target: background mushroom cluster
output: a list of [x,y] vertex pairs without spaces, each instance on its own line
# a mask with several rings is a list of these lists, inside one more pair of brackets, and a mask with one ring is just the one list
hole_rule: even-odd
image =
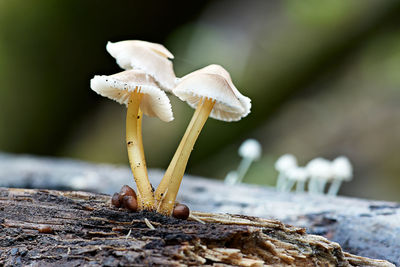
[[305,192],[307,186],[308,193],[315,194],[320,194],[337,195],[338,192],[342,183],[351,181],[353,177],[353,168],[348,158],[343,156],[339,156],[332,161],[319,157],[311,160],[305,167],[298,166],[296,157],[290,154],[285,154],[278,159],[275,164],[275,168],[279,173],[276,186],[277,190],[283,192],[289,192],[295,187],[296,192]]

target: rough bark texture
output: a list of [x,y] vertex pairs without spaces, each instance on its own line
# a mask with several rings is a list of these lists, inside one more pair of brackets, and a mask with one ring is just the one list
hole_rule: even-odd
[[[273,188],[244,184],[229,186],[215,180],[185,175],[178,197],[179,201],[185,203],[193,210],[205,212],[239,214],[279,220],[285,223],[306,228],[308,233],[321,235],[340,244],[343,250],[353,254],[371,258],[387,260],[400,267],[400,203],[351,198],[293,193],[280,193]],[[111,194],[119,190],[124,183],[134,186],[131,171],[127,166],[117,166],[109,164],[94,164],[75,160],[0,153],[0,186],[8,187],[37,188],[90,191]],[[158,185],[164,173],[160,170],[149,169],[149,176],[153,185]]]
[[190,220],[184,221],[147,212],[139,213],[130,213],[124,210],[111,207],[109,195],[72,191],[59,191],[0,188],[0,265],[11,266],[29,265],[34,266],[72,266],[83,265],[98,266],[102,265],[113,266],[123,265],[140,266],[183,266],[194,265],[217,266],[262,266],[266,264],[277,266],[394,266],[388,262],[358,257],[342,251],[339,245],[322,237],[306,234],[304,229],[286,225],[278,221],[238,215],[230,215],[193,212]]

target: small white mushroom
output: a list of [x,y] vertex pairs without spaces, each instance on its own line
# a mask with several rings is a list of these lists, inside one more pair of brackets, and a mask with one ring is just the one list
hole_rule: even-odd
[[304,192],[305,184],[308,178],[309,174],[305,167],[296,167],[288,169],[287,174],[287,181],[282,191],[286,192],[290,192],[293,186],[296,184],[296,192],[300,193]]
[[196,108],[195,112],[167,170],[155,193],[156,202],[162,202],[159,209],[159,212],[170,215],[172,211],[175,201],[186,167],[190,154],[197,139],[205,123],[209,117],[225,121],[237,121],[249,114],[251,105],[250,99],[242,95],[233,84],[229,73],[219,65],[211,65],[186,75],[181,79],[172,92],[182,100],[187,102],[191,106]]
[[174,119],[171,106],[170,101],[165,92],[161,90],[158,85],[152,77],[147,75],[144,71],[138,70],[128,70],[119,73],[107,76],[108,75],[96,75],[91,81],[91,88],[100,95],[107,97],[115,101],[128,107],[129,103],[129,99],[134,92],[138,87],[143,95],[140,104],[140,108],[143,112],[145,114],[151,117],[157,117],[166,122],[172,121]]
[[327,160],[323,158],[315,158],[308,163],[306,167],[307,171],[308,171],[310,176],[310,180],[308,188],[309,193],[314,194],[323,194],[327,181],[332,177],[331,165],[330,161]]
[[238,183],[242,182],[244,177],[247,172],[253,161],[258,160],[261,156],[262,152],[262,148],[260,143],[256,140],[254,139],[247,139],[247,140],[243,142],[241,146],[239,148],[239,154],[242,158],[242,160],[239,166],[237,171],[238,175]]
[[208,117],[227,122],[234,121],[238,121],[242,118],[247,116],[250,112],[251,104],[250,98],[242,95],[234,85],[228,72],[222,67],[219,65],[213,64],[193,72],[181,78],[172,92],[183,101],[187,102],[192,108],[197,109],[199,104],[206,99],[213,99],[215,103]]
[[172,62],[168,59],[173,59],[174,57],[170,51],[160,44],[152,43],[144,41],[134,40],[127,40],[114,43],[108,42],[106,48],[109,53],[116,59],[118,65],[125,70],[132,69],[137,69],[142,70],[154,78],[161,88],[162,89],[171,92],[175,85],[175,80],[176,78],[173,69]]
[[165,92],[160,89],[154,79],[141,70],[128,70],[109,76],[95,76],[91,81],[91,88],[96,92],[101,95],[109,98],[127,106],[126,129],[126,139],[129,161],[138,189],[138,203],[140,209],[154,210],[155,206],[152,188],[148,178],[147,170],[142,140],[142,112],[149,116],[155,116],[166,122],[173,120],[173,116],[170,102]]
[[238,183],[238,174],[236,170],[235,170],[228,172],[226,176],[225,175],[224,183],[228,185],[234,185]]
[[[242,183],[243,179],[251,165],[253,161],[258,160],[261,156],[262,151],[261,144],[257,140],[253,139],[248,139],[243,142],[239,148],[238,152],[242,159],[236,172],[235,171],[229,172],[225,179],[225,183],[233,184]],[[235,177],[235,179],[232,178]]]
[[297,167],[297,160],[295,156],[291,154],[285,154],[278,158],[278,159],[275,164],[275,168],[279,173],[276,187],[278,191],[283,191],[285,187],[286,189],[287,177],[287,171],[293,168]]
[[332,175],[333,179],[332,183],[329,188],[328,193],[328,195],[337,195],[338,192],[343,181],[349,181],[352,179],[353,175],[353,169],[351,164],[348,158],[343,156],[340,156],[335,159],[332,163]]

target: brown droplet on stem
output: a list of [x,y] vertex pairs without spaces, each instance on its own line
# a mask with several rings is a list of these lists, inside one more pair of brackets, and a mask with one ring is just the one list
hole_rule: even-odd
[[119,195],[120,193],[120,199],[121,201],[124,196],[131,196],[135,198],[136,200],[137,198],[135,191],[132,188],[127,185],[123,185],[121,189]]
[[48,226],[42,226],[37,229],[39,232],[40,233],[52,234],[54,231],[52,227]]
[[132,196],[124,196],[123,198],[123,202],[122,202],[124,207],[131,211],[137,211],[138,207],[137,200]]
[[179,219],[184,219],[184,220],[188,218],[190,213],[189,207],[183,204],[178,204],[174,207],[172,216]]
[[117,208],[119,208],[121,206],[120,195],[119,193],[114,193],[111,200],[112,205],[116,207]]

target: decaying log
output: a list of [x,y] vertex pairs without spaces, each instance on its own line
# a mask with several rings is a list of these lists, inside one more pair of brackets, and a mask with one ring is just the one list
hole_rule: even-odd
[[[277,192],[274,188],[244,184],[230,186],[216,180],[185,175],[178,198],[182,202],[188,205],[194,210],[205,212],[239,214],[279,220],[285,223],[306,228],[307,233],[321,235],[340,244],[342,249],[356,255],[372,258],[387,260],[400,267],[400,203],[389,202],[345,197],[333,197],[318,195],[295,193],[285,193]],[[96,164],[69,159],[41,157],[29,155],[17,155],[0,153],[0,186],[7,187],[57,189],[79,191],[90,191],[111,194],[119,190],[124,183],[134,187],[131,170],[126,166],[119,166],[108,164]],[[149,169],[149,176],[153,185],[158,185],[165,171]]]
[[149,212],[133,213],[111,207],[109,195],[74,191],[65,191],[0,188],[0,265],[9,266],[29,265],[34,266],[74,266],[83,265],[98,266],[102,265],[111,266],[125,265],[136,266],[188,266],[192,265],[217,266],[262,266],[268,264],[274,266],[395,266],[386,261],[374,260],[345,253],[338,244],[316,235],[308,235],[303,228],[285,225],[278,221],[237,215],[216,214],[193,212],[189,220],[180,220]]

